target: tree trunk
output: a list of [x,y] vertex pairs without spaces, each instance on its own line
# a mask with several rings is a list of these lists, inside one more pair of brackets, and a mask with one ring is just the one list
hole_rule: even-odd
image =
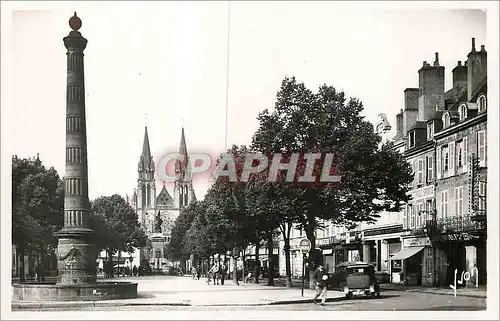
[[267,242],[266,247],[267,245],[268,259],[268,274],[267,272],[268,280],[268,286],[274,286],[274,277],[273,273],[274,269],[273,263],[274,265],[273,254],[273,247],[274,249],[273,242],[273,230],[267,232]]
[[305,229],[306,235],[311,244],[311,250],[309,254],[308,261],[308,267],[307,269],[309,277],[309,289],[314,290],[316,286],[314,278],[314,274],[316,266],[315,265],[315,255],[313,254],[315,249],[315,244],[316,238],[314,232],[314,227],[310,224],[309,224],[305,226]]
[[260,268],[260,259],[259,255],[260,243],[258,240],[255,245],[255,284],[259,284]]
[[112,278],[114,275],[113,257],[113,252],[111,250],[107,250],[108,255],[109,259],[108,264],[108,278]]
[[19,248],[19,254],[20,258],[19,263],[19,274],[20,282],[25,282],[25,271],[24,273],[25,267],[24,262],[25,250],[24,246],[20,247]]
[[285,254],[286,272],[286,277],[285,279],[287,288],[291,288],[292,287],[291,274],[291,270],[290,251],[290,240],[288,237],[284,237],[284,244],[285,242],[284,249]]
[[237,271],[237,254],[238,252],[236,246],[235,248],[234,246],[232,255],[233,259],[233,284],[238,285],[239,285]]
[[285,259],[286,275],[285,279],[287,288],[292,288],[291,271],[290,250],[290,234],[292,226],[292,224],[290,223],[283,223],[280,227],[281,232],[283,236],[284,244]]

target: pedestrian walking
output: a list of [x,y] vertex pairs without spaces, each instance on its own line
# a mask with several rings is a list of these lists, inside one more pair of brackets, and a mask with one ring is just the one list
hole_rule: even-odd
[[314,275],[314,279],[316,283],[316,292],[315,296],[313,300],[314,304],[317,304],[317,300],[321,295],[321,305],[325,305],[327,291],[328,279],[328,274],[324,271],[323,266],[321,263],[316,270]]
[[196,277],[197,275],[197,280],[199,280],[201,275],[201,267],[199,266],[197,270]]
[[193,265],[191,273],[192,275],[192,276],[193,281],[196,277],[197,273],[197,270]]
[[225,264],[224,263],[221,265],[220,272],[221,285],[224,285],[224,283],[227,273],[227,268]]
[[216,264],[214,264],[213,269],[213,281],[214,285],[219,285],[219,266],[216,262]]

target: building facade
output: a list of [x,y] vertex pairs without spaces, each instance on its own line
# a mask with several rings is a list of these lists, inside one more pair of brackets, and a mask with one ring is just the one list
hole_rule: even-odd
[[[418,108],[411,108],[418,117],[407,116],[406,145],[404,155],[412,167],[415,175],[411,190],[412,199],[403,211],[403,227],[405,232],[402,238],[402,250],[391,257],[391,261],[402,268],[403,282],[416,285],[440,285],[453,284],[456,270],[458,274],[469,272],[472,277],[468,284],[474,284],[477,278],[478,284],[486,284],[486,176],[487,172],[486,145],[487,98],[486,93],[486,51],[483,45],[480,51],[476,51],[473,38],[472,48],[465,63],[459,62],[452,71],[453,79],[453,88],[444,92],[444,67],[439,66],[438,54],[432,67],[425,62],[419,71]],[[416,104],[416,93],[409,105]]]
[[166,255],[166,246],[170,240],[171,230],[181,210],[197,197],[192,184],[191,167],[189,161],[184,131],[182,127],[178,157],[175,163],[175,181],[171,195],[164,184],[160,192],[156,194],[156,186],[155,165],[151,153],[147,128],[146,126],[144,137],[143,146],[138,165],[138,182],[129,204],[136,210],[140,224],[148,234],[149,242],[148,246],[136,250],[131,260],[144,268],[150,268],[154,271],[165,272],[174,263],[168,261]]
[[[471,278],[467,285],[486,284],[486,252],[487,130],[487,55],[484,45],[478,51],[472,38],[472,49],[464,63],[459,62],[452,72],[453,84],[451,90],[445,91],[445,67],[440,65],[438,52],[432,65],[424,61],[418,72],[419,78],[418,88],[408,88],[404,90],[404,107],[396,116],[395,137],[390,137],[391,127],[384,114],[379,114],[379,120],[375,127],[383,142],[392,141],[394,148],[403,155],[415,173],[409,192],[412,197],[400,213],[381,213],[375,223],[363,223],[350,227],[336,226],[332,223],[323,222],[324,228],[316,230],[316,244],[312,247],[321,250],[324,265],[329,273],[334,273],[336,265],[348,261],[360,260],[374,264],[376,272],[389,282],[413,285],[452,285],[456,270],[458,276],[466,272],[470,272]],[[302,272],[302,258],[298,244],[306,235],[301,230],[292,229],[291,242],[291,260],[292,276],[300,276]],[[284,243],[280,235],[279,240],[279,275],[286,275]]]

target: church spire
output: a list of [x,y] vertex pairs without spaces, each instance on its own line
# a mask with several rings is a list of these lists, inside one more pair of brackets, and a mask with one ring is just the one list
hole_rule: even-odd
[[154,172],[155,166],[151,154],[147,127],[146,125],[145,131],[142,150],[142,154],[141,154],[138,166],[139,174],[139,179],[145,179],[150,180],[154,179]]
[[145,131],[143,145],[142,152],[142,156],[144,160],[145,161],[149,163],[149,162],[151,159],[151,154],[149,140],[148,135],[147,126],[145,126]]
[[184,131],[184,127],[182,127],[180,144],[179,147],[179,154],[178,159],[176,163],[176,173],[181,174],[179,179],[184,179],[185,177],[185,173],[187,169],[188,165],[188,156],[185,137]]

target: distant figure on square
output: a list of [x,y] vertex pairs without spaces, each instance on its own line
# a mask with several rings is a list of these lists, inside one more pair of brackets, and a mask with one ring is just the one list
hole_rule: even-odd
[[316,300],[321,296],[321,305],[325,305],[327,291],[328,275],[324,270],[322,264],[320,264],[316,270],[314,275],[314,279],[316,283],[316,292],[315,296],[313,300],[314,304],[318,304]]
[[225,264],[226,263],[223,263],[220,268],[220,275],[221,285],[224,285],[224,282],[226,278],[227,272],[227,268]]

